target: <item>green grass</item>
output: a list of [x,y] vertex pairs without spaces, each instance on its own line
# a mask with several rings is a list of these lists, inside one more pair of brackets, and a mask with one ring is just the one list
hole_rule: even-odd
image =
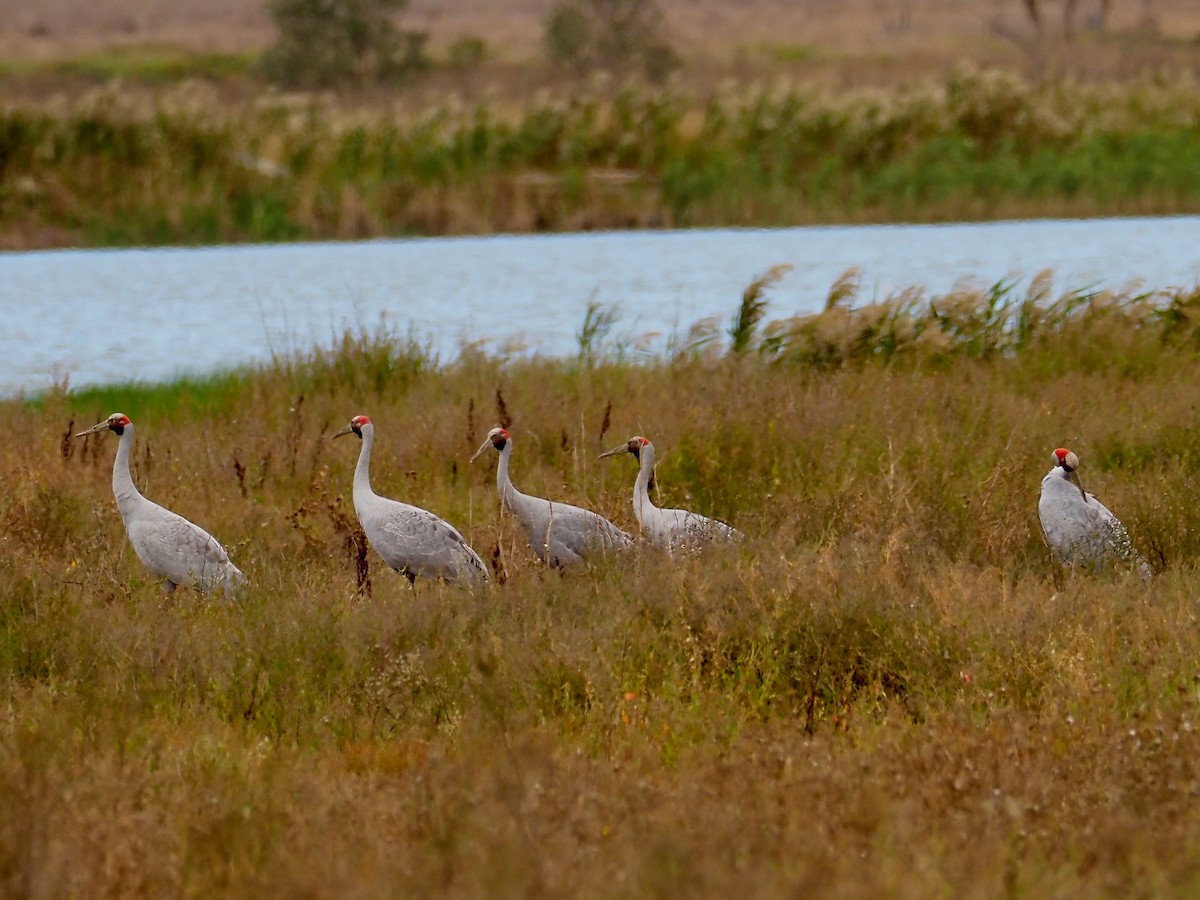
[[79,77],[102,82],[117,78],[131,79],[148,84],[165,84],[188,78],[218,78],[225,79],[249,74],[257,63],[257,54],[197,53],[171,48],[140,47],[134,50],[129,49],[115,50],[65,60],[53,66],[55,72],[62,75]]
[[25,59],[0,63],[0,77],[59,77],[106,83],[116,79],[157,86],[170,85],[189,78],[218,79],[231,79],[251,74],[258,61],[257,54],[241,53],[201,53],[170,46],[138,46],[113,49],[50,61]]
[[[1142,296],[991,289],[859,307],[848,276],[819,316],[773,322],[743,315],[735,354],[723,339],[701,340],[660,361],[629,365],[590,345],[586,359],[500,361],[472,351],[440,363],[400,336],[351,334],[335,348],[205,379],[89,389],[0,402],[0,537],[0,889],[5,893],[491,895],[884,895],[1191,896],[1197,884],[1200,638],[1196,630],[1199,457],[1193,384],[1199,370],[1195,291]],[[558,575],[540,568],[513,522],[498,512],[492,457],[467,462],[489,426],[511,417],[514,480],[523,490],[595,508],[632,530],[632,462],[595,456],[634,432],[656,441],[659,501],[720,516],[748,534],[746,543],[675,561],[647,549]],[[358,443],[329,437],[358,412],[376,420],[375,489],[444,514],[505,577],[475,593],[424,583],[413,592],[371,554],[372,593],[356,592],[349,492]],[[135,478],[148,495],[210,528],[252,580],[240,605],[159,592],[129,550],[110,492],[113,437],[68,438],[117,408],[136,422]],[[1056,593],[1035,520],[1038,483],[1059,444],[1079,453],[1085,484],[1115,510],[1158,573],[1148,588],[1131,576],[1072,578]]]
[[112,93],[55,113],[15,105],[0,112],[0,152],[5,160],[5,185],[0,191],[0,233],[22,246],[43,238],[89,245],[278,241],[305,238],[559,230],[647,226],[782,225],[821,221],[923,221],[1014,216],[1179,213],[1200,210],[1200,93],[1188,83],[1134,82],[1122,85],[1032,84],[1002,73],[961,74],[939,86],[833,96],[814,90],[756,91],[710,97],[636,89],[530,102],[514,111],[487,105],[438,107],[413,115],[343,112],[320,102],[223,106],[202,91],[167,93],[147,108]]

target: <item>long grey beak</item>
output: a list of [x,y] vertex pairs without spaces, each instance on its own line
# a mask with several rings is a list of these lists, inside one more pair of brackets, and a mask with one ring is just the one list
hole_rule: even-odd
[[468,462],[472,462],[486,451],[490,447],[492,446],[491,438],[489,436],[483,443],[477,451],[472,456]]
[[109,424],[107,420],[105,420],[84,431],[75,434],[75,437],[79,437],[103,431],[109,429]]
[[623,444],[623,445],[601,454],[596,458],[599,459],[620,455],[629,452],[628,444]]
[[332,436],[332,440],[333,439],[353,433],[353,425],[348,425]]

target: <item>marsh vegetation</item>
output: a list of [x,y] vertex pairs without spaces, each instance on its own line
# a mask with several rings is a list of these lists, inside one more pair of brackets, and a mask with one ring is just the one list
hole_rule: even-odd
[[[1190,895],[1196,881],[1200,637],[1197,631],[1197,294],[1018,296],[1002,289],[857,307],[848,278],[823,313],[797,322],[753,321],[730,354],[723,336],[699,333],[662,361],[630,366],[596,348],[574,360],[498,360],[469,350],[446,362],[387,334],[348,335],[339,346],[248,370],[165,385],[67,390],[2,404],[0,581],[0,883],[7,894],[254,894],[291,889],[317,895],[418,893],[554,895],[773,894]],[[491,465],[466,463],[487,428],[505,418],[520,441],[513,472],[528,489],[598,509],[632,530],[631,473],[594,457],[630,433],[647,434],[659,446],[658,500],[715,515],[747,532],[747,542],[675,561],[648,550],[560,574],[539,567],[514,522],[499,515]],[[329,437],[355,412],[372,415],[382,435],[372,473],[379,492],[424,505],[454,522],[497,572],[491,590],[408,584],[370,558],[370,593],[358,586],[350,483],[355,454]],[[108,486],[113,444],[66,437],[118,408],[139,420],[135,475],[143,491],[219,534],[253,584],[241,606],[159,591],[129,552]],[[1078,451],[1090,487],[1116,511],[1158,573],[1148,588],[1131,578],[1075,578],[1055,592],[1036,522],[1037,486],[1057,445]]]
[[146,104],[108,91],[58,111],[14,106],[0,110],[6,188],[0,195],[0,239],[7,243],[111,245],[181,243],[714,225],[782,225],[837,221],[929,221],[1023,216],[1181,213],[1200,209],[1200,92],[1193,85],[1147,81],[1118,86],[1033,83],[1005,73],[962,73],[941,85],[885,92],[742,91],[705,98],[670,89],[633,89],[540,100],[513,112],[490,104],[433,106],[416,114],[339,112],[335,101],[227,106],[196,85]]

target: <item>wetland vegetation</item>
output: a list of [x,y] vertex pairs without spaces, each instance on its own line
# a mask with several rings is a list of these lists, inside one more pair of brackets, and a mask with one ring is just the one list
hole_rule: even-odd
[[[162,386],[110,386],[3,402],[0,415],[9,438],[0,454],[3,603],[0,607],[0,881],[6,893],[255,894],[267,891],[548,895],[773,894],[1190,894],[1196,883],[1200,636],[1197,628],[1196,294],[1028,296],[998,289],[856,308],[848,278],[821,315],[782,323],[743,307],[731,342],[712,329],[693,332],[670,358],[632,366],[597,344],[576,360],[500,360],[469,350],[445,362],[390,334],[348,335],[340,346],[257,368]],[[512,476],[524,489],[594,507],[632,530],[631,472],[594,460],[598,452],[634,432],[657,442],[659,500],[716,515],[748,533],[747,542],[674,562],[649,549],[558,575],[537,565],[516,525],[499,514],[492,466],[466,460],[498,419],[518,437]],[[358,585],[350,488],[355,452],[329,438],[353,413],[371,414],[381,431],[373,471],[377,489],[444,514],[496,568],[495,586],[474,593],[433,584],[408,585],[369,556],[370,593]],[[114,441],[67,437],[117,408],[139,424],[134,474],[143,491],[219,535],[253,585],[239,606],[158,590],[129,551],[108,487]],[[1056,445],[1078,451],[1087,485],[1119,514],[1158,573],[1154,580],[1074,578],[1056,593],[1035,519],[1038,485]]]

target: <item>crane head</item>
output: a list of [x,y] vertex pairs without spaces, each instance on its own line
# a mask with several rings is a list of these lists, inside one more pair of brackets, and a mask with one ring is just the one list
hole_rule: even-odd
[[598,458],[603,458],[615,456],[628,452],[633,455],[636,459],[640,459],[642,448],[652,446],[650,441],[646,438],[641,436],[634,436],[624,444],[600,455]]
[[511,439],[507,430],[499,426],[490,430],[484,442],[471,458],[472,462],[488,449],[489,446],[493,447],[498,451],[502,451]]
[[352,433],[356,434],[361,440],[362,436],[362,427],[368,425],[372,425],[371,420],[366,416],[360,415],[353,418],[348,425],[333,436],[335,439],[342,436]]
[[110,430],[120,436],[124,433],[124,429],[132,425],[131,420],[125,415],[121,413],[113,413],[103,421],[84,431],[80,432],[75,435],[77,437],[83,436],[107,430]]
[[1079,461],[1076,454],[1064,448],[1057,448],[1053,453],[1053,461],[1055,466],[1060,466],[1069,474],[1075,471],[1079,466]]

